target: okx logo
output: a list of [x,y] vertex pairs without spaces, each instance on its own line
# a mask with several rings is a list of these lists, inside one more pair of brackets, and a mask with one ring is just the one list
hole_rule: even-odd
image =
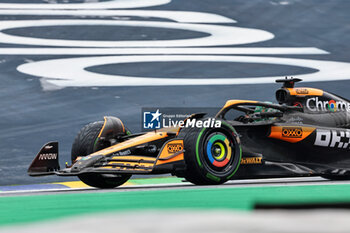
[[282,130],[282,135],[283,137],[294,138],[301,138],[303,134],[303,131],[301,127],[283,127]]
[[149,111],[147,111],[143,112],[143,125],[144,129],[160,129],[161,127],[161,117],[162,113],[159,112],[159,110],[158,108],[155,112]]

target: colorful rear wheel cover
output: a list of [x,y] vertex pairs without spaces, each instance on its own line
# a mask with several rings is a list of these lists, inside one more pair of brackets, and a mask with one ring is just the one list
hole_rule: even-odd
[[206,158],[209,163],[208,165],[217,171],[224,170],[227,165],[229,165],[233,157],[232,150],[230,145],[230,141],[225,134],[221,133],[215,133],[209,135],[206,141],[205,150],[205,152]]

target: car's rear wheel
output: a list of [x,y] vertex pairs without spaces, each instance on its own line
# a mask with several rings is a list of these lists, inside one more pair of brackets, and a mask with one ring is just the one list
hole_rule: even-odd
[[222,121],[222,126],[219,128],[185,128],[181,130],[179,136],[184,138],[185,158],[186,165],[187,167],[185,173],[185,179],[197,185],[204,185],[221,184],[231,179],[238,169],[241,158],[241,149],[237,135],[234,129],[226,123]]
[[348,175],[337,175],[323,174],[325,175],[321,175],[321,177],[329,180],[350,180],[350,176]]
[[[76,137],[72,146],[71,155],[72,163],[74,163],[77,157],[82,157],[90,154],[96,151],[96,145],[99,134],[103,126],[104,122],[102,121],[98,121],[89,124],[83,127],[80,131]],[[93,187],[102,188],[113,188],[121,185],[125,183],[131,176],[126,174],[105,174],[88,173],[84,174],[78,175],[79,179],[86,184]],[[99,146],[98,150],[99,149],[104,149]],[[108,145],[103,146],[107,147]]]

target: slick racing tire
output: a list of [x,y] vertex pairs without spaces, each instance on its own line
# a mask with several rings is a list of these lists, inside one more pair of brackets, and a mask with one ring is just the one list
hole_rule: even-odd
[[[85,156],[95,152],[95,146],[96,140],[103,126],[104,122],[102,121],[98,121],[89,124],[83,127],[80,131],[76,137],[72,146],[71,155],[72,163],[79,157]],[[102,188],[114,188],[123,184],[132,176],[128,175],[122,174],[124,175],[105,174],[87,173],[85,174],[78,175],[79,179],[86,184],[93,187]],[[104,146],[108,148],[108,145]]]
[[323,174],[325,175],[321,175],[321,177],[329,180],[350,180],[350,176],[348,175],[337,175]]
[[186,180],[197,185],[215,185],[224,183],[233,177],[239,167],[241,159],[241,148],[237,134],[233,128],[227,123],[222,121],[222,124],[220,128],[184,128],[179,132],[179,137],[184,139],[186,170],[184,175]]

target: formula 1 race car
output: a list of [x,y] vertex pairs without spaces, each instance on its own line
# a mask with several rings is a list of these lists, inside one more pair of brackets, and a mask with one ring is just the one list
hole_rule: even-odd
[[206,118],[204,113],[194,114],[184,120],[182,127],[160,129],[155,131],[133,134],[129,132],[120,119],[113,117],[104,117],[104,121],[100,121],[89,124],[81,129],[74,141],[71,155],[72,165],[60,170],[58,159],[58,142],[51,142],[44,145],[29,167],[28,172],[30,176],[38,176],[55,174],[61,176],[77,176],[88,185],[100,188],[112,188],[123,184],[134,174],[155,174],[170,173],[198,185],[221,184],[231,179],[235,179],[317,175],[330,179],[350,179],[350,158],[349,154],[350,140],[350,118],[348,114],[350,110],[350,101],[337,95],[313,88],[295,88],[294,83],[302,80],[293,78],[276,80],[284,85],[276,91],[276,98],[279,104],[247,100],[229,100],[214,118]]

